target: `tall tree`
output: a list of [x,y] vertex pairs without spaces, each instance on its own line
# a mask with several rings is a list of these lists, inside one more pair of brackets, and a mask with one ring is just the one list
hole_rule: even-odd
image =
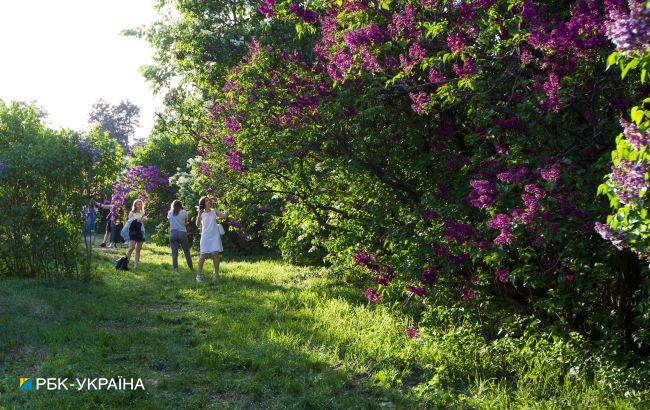
[[140,107],[134,104],[128,100],[122,101],[117,105],[113,105],[100,98],[92,107],[89,117],[89,124],[98,126],[102,132],[108,132],[109,136],[114,139],[123,147],[125,152],[129,149],[129,138],[133,136],[139,124]]

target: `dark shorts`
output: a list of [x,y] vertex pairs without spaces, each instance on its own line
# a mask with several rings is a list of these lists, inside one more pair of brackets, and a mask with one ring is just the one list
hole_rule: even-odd
[[130,241],[134,241],[140,243],[141,243],[145,242],[145,239],[143,235],[141,234],[131,234],[129,235],[129,239]]

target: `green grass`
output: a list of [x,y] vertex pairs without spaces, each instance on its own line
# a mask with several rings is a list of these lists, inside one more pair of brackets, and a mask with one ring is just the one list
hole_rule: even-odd
[[[648,390],[636,391],[597,374],[582,378],[580,370],[570,378],[563,350],[556,345],[535,344],[522,352],[521,341],[495,344],[482,343],[463,325],[453,329],[431,329],[419,339],[407,339],[404,332],[408,320],[377,305],[368,306],[360,292],[340,283],[319,270],[294,267],[271,259],[227,259],[222,265],[220,282],[196,285],[193,274],[184,268],[179,276],[171,271],[167,249],[146,244],[141,267],[135,272],[115,272],[112,267],[116,251],[102,251],[95,268],[97,279],[88,285],[71,281],[55,284],[20,278],[0,278],[0,407],[17,408],[230,408],[521,408],[641,408]],[[18,377],[142,377],[146,391],[18,391]],[[211,262],[206,262],[206,272],[211,272]]]

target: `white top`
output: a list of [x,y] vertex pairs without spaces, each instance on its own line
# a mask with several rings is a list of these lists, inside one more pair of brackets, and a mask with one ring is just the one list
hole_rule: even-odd
[[186,232],[185,222],[187,218],[187,212],[181,209],[177,215],[174,215],[172,210],[169,211],[167,217],[170,223],[170,230],[175,230],[179,231]]
[[223,252],[223,248],[221,240],[221,236],[218,225],[216,212],[212,210],[207,212],[204,211],[201,215],[202,223],[202,229],[200,243],[200,253],[205,254],[217,252]]

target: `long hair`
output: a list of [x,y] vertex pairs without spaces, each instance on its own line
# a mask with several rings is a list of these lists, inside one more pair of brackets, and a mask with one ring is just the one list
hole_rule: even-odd
[[183,205],[181,201],[179,200],[174,200],[171,205],[171,208],[169,208],[173,211],[173,215],[176,216],[180,213],[179,212],[183,209]]
[[199,201],[199,209],[201,210],[205,210],[206,202],[208,198],[204,196],[205,197],[201,197]]
[[144,214],[144,202],[140,199],[138,199],[133,202],[131,212],[133,213],[137,212],[136,209],[136,204],[139,203],[141,204],[141,208],[140,212]]

